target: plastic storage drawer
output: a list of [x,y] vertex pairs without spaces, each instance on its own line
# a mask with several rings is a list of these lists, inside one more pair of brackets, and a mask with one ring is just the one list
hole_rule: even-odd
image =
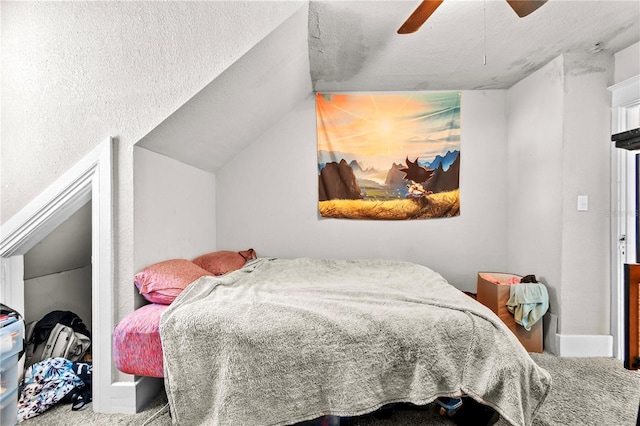
[[18,353],[22,350],[23,342],[23,320],[19,320],[0,328],[0,360],[6,359]]
[[4,395],[7,390],[12,389],[18,385],[18,353],[8,358],[0,360],[0,395]]
[[4,394],[0,395],[0,426],[14,426],[17,422],[17,415],[18,393],[18,388],[16,387],[9,391],[5,392]]
[[0,327],[0,426],[14,426],[17,422],[18,384],[18,363],[19,353],[23,348],[23,336],[24,328],[22,320],[18,320]]

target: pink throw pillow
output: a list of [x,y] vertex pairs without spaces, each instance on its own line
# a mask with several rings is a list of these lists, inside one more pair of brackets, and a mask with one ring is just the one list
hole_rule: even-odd
[[252,259],[256,259],[257,255],[253,249],[250,249],[238,252],[230,251],[217,251],[206,254],[193,259],[193,263],[214,275],[223,275],[229,272],[242,268],[247,261]]
[[166,305],[171,304],[180,293],[192,282],[203,276],[209,276],[212,274],[186,259],[173,259],[154,264],[147,267],[135,275],[134,282],[140,293],[145,299],[153,303],[157,303]]

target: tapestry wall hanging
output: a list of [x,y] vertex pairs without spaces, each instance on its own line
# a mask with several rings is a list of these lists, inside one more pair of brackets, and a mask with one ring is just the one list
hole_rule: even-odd
[[354,94],[316,93],[319,191],[319,209],[321,216],[335,218],[393,220],[420,219],[460,216],[459,185],[460,157],[460,92],[436,92],[404,94]]

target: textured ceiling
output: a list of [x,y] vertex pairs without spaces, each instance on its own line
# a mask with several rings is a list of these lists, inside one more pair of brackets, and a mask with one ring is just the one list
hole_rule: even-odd
[[309,42],[311,75],[315,91],[443,90],[502,89],[508,88],[562,53],[605,50],[614,53],[640,40],[640,1],[597,1],[551,0],[526,18],[519,18],[504,0],[445,0],[421,28],[413,34],[399,35],[397,29],[421,1],[331,1],[311,2],[309,13]]
[[528,17],[519,18],[504,0],[445,0],[422,28],[411,35],[397,35],[397,29],[421,1],[355,1],[333,0],[305,4],[294,14],[142,139],[138,145],[202,169],[215,172],[252,142],[313,91],[388,91],[506,89],[563,53],[607,51],[612,54],[640,40],[640,1],[591,1],[551,0]]

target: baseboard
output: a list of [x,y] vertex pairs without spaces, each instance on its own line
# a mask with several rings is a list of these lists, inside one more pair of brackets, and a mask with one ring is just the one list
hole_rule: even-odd
[[136,390],[136,413],[142,410],[152,398],[156,396],[161,389],[163,389],[164,379],[160,378],[148,377],[140,377],[136,382],[138,383]]
[[557,355],[561,357],[613,357],[613,336],[609,335],[568,335],[556,334],[556,341]]
[[163,379],[150,377],[138,377],[134,382],[115,382],[111,384],[110,395],[110,402],[108,408],[108,413],[134,414],[138,412],[162,389],[163,383]]

